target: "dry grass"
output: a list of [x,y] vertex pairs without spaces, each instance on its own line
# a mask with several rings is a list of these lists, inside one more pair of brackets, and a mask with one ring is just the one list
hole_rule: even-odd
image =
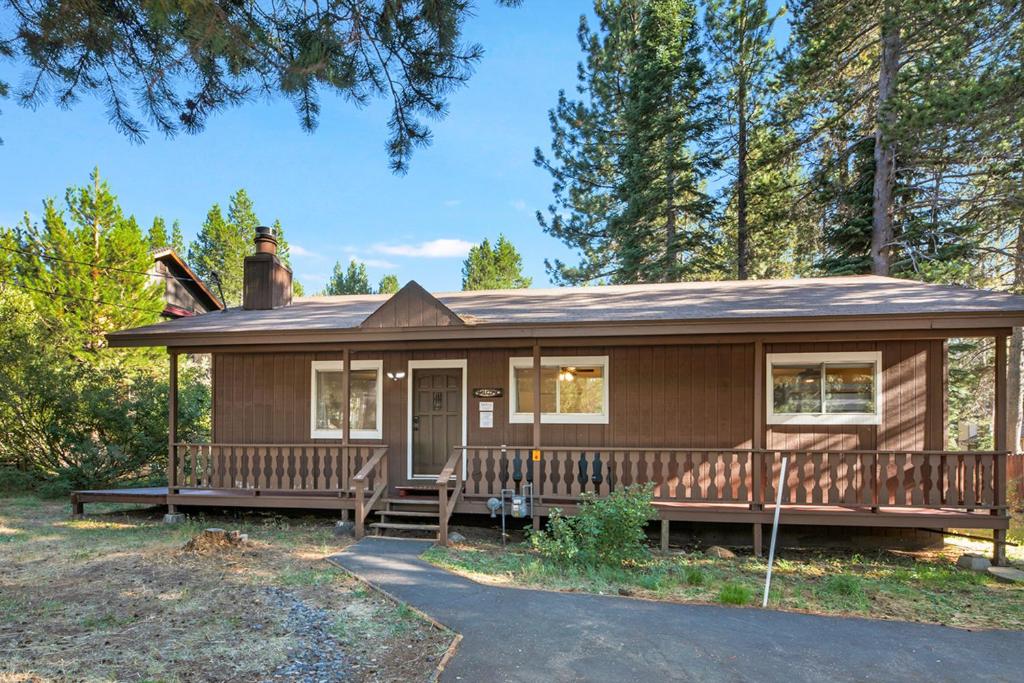
[[[0,498],[0,653],[0,681],[71,680],[251,681],[265,678],[286,661],[299,636],[285,624],[288,614],[268,589],[275,588],[333,616],[331,633],[345,633],[331,646],[344,649],[354,681],[428,680],[451,638],[323,561],[325,557],[338,551],[344,542],[333,537],[329,518],[290,519],[267,515],[202,519],[171,527],[161,524],[159,512],[110,511],[81,520],[67,520],[68,505],[28,498]],[[184,543],[210,525],[249,533],[249,545],[196,554],[183,549]]]
[[[769,605],[776,609],[946,624],[961,628],[1024,629],[1024,587],[997,583],[988,576],[956,568],[955,561],[964,551],[990,553],[991,545],[949,537],[945,550],[926,552],[875,551],[858,553],[820,550],[782,549],[777,557]],[[766,561],[743,555],[733,560],[715,559],[696,552],[660,556],[626,567],[563,567],[543,558],[523,544],[509,545],[506,551],[496,544],[478,541],[453,547],[430,549],[424,557],[435,564],[485,583],[525,586],[553,590],[625,595],[671,601],[760,606],[766,567]],[[1015,562],[1024,562],[1022,548],[1010,548],[1010,559]]]

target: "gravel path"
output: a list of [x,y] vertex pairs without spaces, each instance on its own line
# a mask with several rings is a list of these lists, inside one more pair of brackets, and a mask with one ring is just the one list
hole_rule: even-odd
[[295,637],[296,645],[289,651],[287,661],[265,679],[265,683],[278,683],[282,681],[295,681],[303,683],[324,683],[349,680],[350,662],[338,642],[328,627],[332,622],[332,615],[325,610],[310,606],[290,592],[274,587],[269,587],[265,589],[266,598],[288,613],[285,625]]

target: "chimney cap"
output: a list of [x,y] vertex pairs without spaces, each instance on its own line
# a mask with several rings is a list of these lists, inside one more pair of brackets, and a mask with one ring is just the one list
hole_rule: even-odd
[[259,226],[255,228],[256,236],[254,240],[257,253],[263,253],[276,254],[277,248],[277,239],[272,228],[264,226]]

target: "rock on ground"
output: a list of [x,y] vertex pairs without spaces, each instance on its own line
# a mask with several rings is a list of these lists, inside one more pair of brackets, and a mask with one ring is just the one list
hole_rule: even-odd
[[1019,570],[1011,567],[989,567],[987,572],[998,581],[1004,583],[1024,583],[1024,571]]

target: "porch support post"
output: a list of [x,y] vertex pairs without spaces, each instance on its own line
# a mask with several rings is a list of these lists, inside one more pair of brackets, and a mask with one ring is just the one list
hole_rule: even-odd
[[[536,339],[533,344],[532,354],[533,360],[533,411],[532,434],[532,449],[541,449],[541,348],[539,343]],[[540,530],[540,517],[536,514],[535,510],[531,510],[532,525],[535,530]]]
[[[349,450],[347,447],[349,443],[350,411],[350,370],[351,354],[349,346],[344,346],[343,351],[343,376],[342,399],[343,412],[341,457],[343,461],[348,461]],[[347,508],[342,508],[340,512],[342,522],[347,522],[349,518],[349,512]],[[347,495],[350,482],[341,482],[343,490],[338,496]],[[350,477],[354,475],[355,471],[353,467],[348,467],[341,471],[347,471]]]
[[[999,452],[995,457],[994,478],[995,508],[991,512],[995,515],[1007,515],[1006,477],[1008,438],[1007,348],[1007,336],[999,335],[994,338],[995,344],[995,387],[993,429],[995,450]],[[1007,530],[993,530],[993,565],[1006,565],[1006,550]]]
[[[753,345],[753,411],[751,446],[753,450],[751,454],[751,470],[752,474],[751,489],[751,509],[757,511],[763,508],[763,492],[762,488],[763,474],[763,456],[760,451],[764,448],[764,417],[766,410],[764,389],[765,385],[764,374],[764,348],[763,341],[757,339]],[[754,553],[756,557],[762,557],[762,526],[760,522],[755,522],[752,527]]]
[[669,549],[670,525],[670,520],[666,518],[661,518],[660,541],[661,552],[667,554]]
[[[178,354],[174,349],[169,349],[168,402],[168,446],[167,469],[168,497],[176,493],[177,455],[176,445],[177,441],[178,411]],[[168,515],[173,515],[177,512],[174,504],[168,503],[167,508]]]
[[343,383],[342,404],[343,408],[342,423],[342,445],[347,446],[349,442],[350,410],[350,396],[351,356],[350,349],[346,346],[343,350]]

